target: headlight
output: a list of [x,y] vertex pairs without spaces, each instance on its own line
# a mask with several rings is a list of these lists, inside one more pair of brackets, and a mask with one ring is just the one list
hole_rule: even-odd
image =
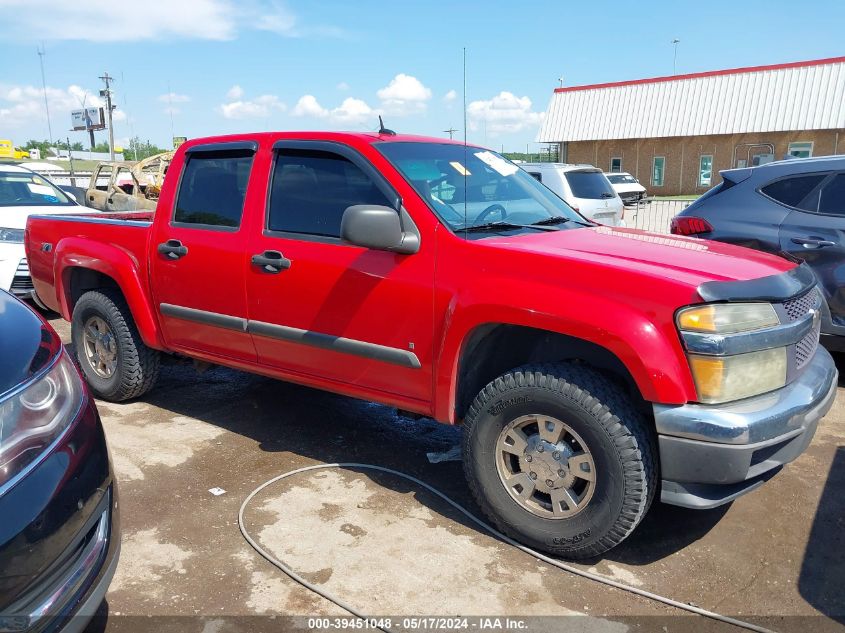
[[787,355],[785,346],[761,351],[722,357],[690,354],[688,358],[700,402],[711,404],[731,401],[765,393],[784,386],[786,382],[787,368]]
[[677,320],[679,329],[689,331],[720,333],[721,334],[742,332],[776,326],[780,323],[773,306],[768,303],[730,303],[728,304],[713,304],[686,308],[678,313]]
[[62,353],[61,358],[46,375],[23,390],[0,402],[0,486],[10,480],[41,455],[44,450],[67,428],[77,413],[84,392],[78,372],[66,353]]
[[722,403],[758,395],[785,386],[787,376],[787,347],[780,347],[730,355],[700,353],[702,348],[690,345],[691,338],[704,336],[704,340],[747,336],[755,331],[768,329],[781,325],[777,314],[770,302],[697,305],[682,309],[677,314],[677,326],[689,346],[688,361],[700,402],[709,404]]
[[20,243],[24,243],[24,229],[17,229],[0,227],[0,242]]

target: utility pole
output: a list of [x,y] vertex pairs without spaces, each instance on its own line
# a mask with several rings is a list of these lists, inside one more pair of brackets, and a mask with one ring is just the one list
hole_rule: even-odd
[[110,88],[110,83],[114,78],[109,76],[107,71],[104,75],[99,77],[105,84],[105,89],[100,91],[100,95],[106,98],[106,111],[108,124],[109,140],[109,147],[110,161],[115,161],[114,142],[114,137],[112,113],[114,106],[112,106],[112,96]]
[[676,66],[677,56],[677,50],[680,39],[674,38],[671,43],[672,43],[674,48],[673,59],[673,75],[677,74]]
[[448,129],[443,131],[444,133],[448,133],[449,135],[450,140],[453,140],[453,134],[460,130],[458,130],[451,127]]
[[53,144],[52,133],[50,116],[48,102],[43,58],[46,53],[42,44],[37,50],[38,55],[39,57],[42,81],[43,90],[49,137],[51,147]]

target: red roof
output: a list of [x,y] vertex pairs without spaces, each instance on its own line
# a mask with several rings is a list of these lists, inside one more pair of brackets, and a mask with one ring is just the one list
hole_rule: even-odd
[[686,74],[641,79],[624,81],[603,83],[587,85],[555,88],[554,92],[559,93],[613,87],[652,83],[657,83],[690,79],[714,76],[756,72],[831,64],[845,62],[845,56],[821,59],[751,67],[746,67]]

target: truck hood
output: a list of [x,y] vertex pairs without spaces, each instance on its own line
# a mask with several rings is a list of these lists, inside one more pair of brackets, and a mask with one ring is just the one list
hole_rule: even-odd
[[26,227],[27,218],[31,215],[78,214],[86,209],[78,205],[40,205],[38,206],[0,206],[0,227],[8,228],[21,229]]
[[601,226],[577,229],[565,229],[555,232],[541,232],[484,240],[492,246],[548,256],[579,259],[608,267],[640,273],[644,276],[669,279],[694,288],[707,281],[740,281],[776,275],[794,268],[796,264],[776,256],[738,246],[702,239],[645,232],[639,230]]

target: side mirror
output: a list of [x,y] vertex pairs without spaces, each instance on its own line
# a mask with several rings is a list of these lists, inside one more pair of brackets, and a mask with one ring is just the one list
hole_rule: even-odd
[[377,250],[382,250],[408,254],[416,253],[419,248],[419,238],[415,231],[403,231],[402,222],[399,212],[390,207],[377,205],[354,205],[347,208],[342,217],[340,231],[341,239],[351,244]]

